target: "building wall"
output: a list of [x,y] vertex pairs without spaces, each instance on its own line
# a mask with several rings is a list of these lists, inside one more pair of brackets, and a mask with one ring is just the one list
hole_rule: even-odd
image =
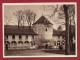
[[[15,35],[15,39],[12,38],[12,35],[8,35],[8,40],[7,37],[5,41],[6,41],[10,42],[8,44],[7,42],[9,49],[14,49],[14,48],[18,49],[22,48],[20,49],[32,46],[31,43],[31,42],[35,40],[32,38],[32,35],[28,35],[28,39],[27,40],[26,35],[21,35],[22,37],[23,38],[19,39],[19,35]],[[12,43],[12,41],[16,41],[16,43]],[[22,41],[24,43],[19,43],[19,41]],[[25,43],[25,41],[28,41],[30,43]],[[6,46],[6,43],[5,44]],[[5,46],[4,45],[4,47],[5,47]]]
[[47,40],[45,39],[51,40],[52,38],[53,31],[52,26],[51,24],[43,25],[45,24],[35,24],[34,26],[33,24],[33,28],[34,32],[38,34],[38,37],[37,35],[36,39],[41,39],[39,38],[44,39]]
[[[27,34],[28,38],[27,40],[26,35],[21,35],[22,37],[23,38],[19,39],[19,35],[15,35],[15,39],[12,39],[12,35],[8,35],[8,39],[5,38],[5,40],[10,42],[10,43],[8,46],[12,49],[13,48],[17,47],[17,49],[21,48],[21,49],[25,47],[25,48],[33,46],[31,45],[31,41],[34,41],[35,43],[35,45],[38,45],[36,46],[41,45],[43,44],[39,42],[48,40],[50,41],[46,44],[52,45],[50,46],[53,46],[54,49],[59,49],[60,44],[63,48],[64,50],[65,48],[65,39],[61,36],[56,35],[58,36],[54,35],[52,34],[54,34],[52,25],[50,24],[45,25],[43,24],[34,24],[36,25],[32,25],[34,26],[32,27],[35,33],[39,34],[37,35],[36,36],[35,34],[34,39],[33,39],[32,35],[28,35]],[[12,44],[11,42],[13,41],[16,41],[17,44]],[[24,44],[20,44],[17,42],[22,41],[23,43]],[[25,43],[25,41],[28,41],[30,43]],[[74,38],[72,39],[74,40]],[[63,41],[64,41],[64,42],[63,43]],[[74,42],[74,43],[75,43],[76,42]]]
[[64,50],[65,48],[65,39],[61,36],[53,36],[53,40],[52,38],[53,42],[53,48],[58,48],[59,50],[60,44],[63,48]]
[[[53,32],[53,28],[52,25],[50,24],[46,26],[46,25],[43,24],[36,24],[33,26],[33,30],[39,35],[36,37],[36,39],[39,45],[39,41],[38,40],[41,40],[42,39],[42,40],[50,40],[47,44],[50,46],[53,46],[54,49],[59,49],[60,44],[63,47],[63,49],[66,49],[64,48],[65,47],[64,44],[61,42],[65,40],[62,38],[62,36],[56,36],[55,35],[53,36],[54,32]],[[40,44],[41,46],[42,44]],[[47,29],[47,32],[46,29]],[[60,41],[60,42],[57,42]],[[40,39],[40,38],[42,38]]]

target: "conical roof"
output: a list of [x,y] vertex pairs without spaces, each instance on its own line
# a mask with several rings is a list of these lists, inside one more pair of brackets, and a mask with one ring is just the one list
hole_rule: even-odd
[[47,20],[48,19],[43,16],[42,16],[32,25],[37,24],[50,24],[54,25],[52,23]]

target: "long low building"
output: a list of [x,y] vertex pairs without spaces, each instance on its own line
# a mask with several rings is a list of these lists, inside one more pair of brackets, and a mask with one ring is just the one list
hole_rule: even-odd
[[[21,49],[24,48],[22,49],[28,48],[35,45],[34,41],[35,37],[33,37],[38,35],[33,31],[34,30],[29,27],[23,27],[25,28],[22,27],[18,28],[18,26],[11,26],[7,25],[9,26],[5,26],[5,47],[7,47],[7,50],[9,46],[9,49]],[[16,47],[17,47],[18,48],[16,48]]]

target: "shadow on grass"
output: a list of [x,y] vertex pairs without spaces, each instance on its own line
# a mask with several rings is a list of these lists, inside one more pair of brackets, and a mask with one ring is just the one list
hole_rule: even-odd
[[50,53],[61,54],[65,54],[65,51],[63,50],[51,50],[47,49],[49,50],[45,49],[47,50],[41,50],[48,53]]
[[[44,50],[41,50],[47,53],[51,53],[54,54],[52,53],[57,54],[65,54],[65,50],[53,50],[48,49]],[[73,51],[71,51],[70,55],[75,55],[75,52]]]

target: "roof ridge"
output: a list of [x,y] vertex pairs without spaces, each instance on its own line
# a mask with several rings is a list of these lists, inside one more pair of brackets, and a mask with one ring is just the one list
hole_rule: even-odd
[[8,28],[8,26],[4,28],[5,32],[5,34],[14,35],[12,34],[20,35],[18,34],[30,35],[37,35],[37,32],[36,34],[32,28],[25,27],[24,29],[22,28],[14,28],[17,26],[13,26]]

